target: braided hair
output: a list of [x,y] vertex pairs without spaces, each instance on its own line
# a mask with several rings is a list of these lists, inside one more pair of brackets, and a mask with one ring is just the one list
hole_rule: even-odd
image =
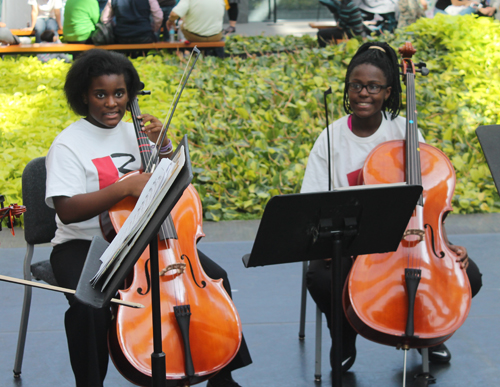
[[394,49],[384,42],[369,42],[363,44],[358,50],[352,59],[348,66],[345,79],[344,94],[344,109],[347,114],[352,112],[348,95],[348,85],[350,76],[355,67],[364,64],[370,64],[380,69],[386,78],[388,86],[392,88],[390,96],[382,105],[382,111],[385,115],[386,110],[391,113],[391,119],[395,118],[399,115],[401,104],[401,85],[399,75],[399,70],[398,59]]

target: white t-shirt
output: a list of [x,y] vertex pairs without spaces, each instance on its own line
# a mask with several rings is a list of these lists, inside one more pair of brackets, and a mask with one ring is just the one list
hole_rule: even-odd
[[[46,158],[47,177],[46,184],[46,202],[49,207],[54,208],[52,197],[59,196],[71,197],[75,195],[93,192],[97,191],[113,183],[121,176],[131,171],[138,170],[141,166],[141,160],[133,124],[121,122],[114,128],[110,129],[99,128],[82,118],[65,129],[57,136],[50,148]],[[93,236],[102,235],[99,223],[99,216],[85,221],[64,225],[56,214],[57,232],[51,244],[55,245],[76,239],[91,240]]]
[[360,9],[371,13],[378,14],[384,14],[396,11],[398,0],[355,0],[354,2]]
[[38,18],[55,18],[54,9],[62,9],[62,0],[28,0],[28,5],[38,5]]
[[[332,170],[333,187],[343,187],[356,185],[359,174],[369,153],[378,145],[387,141],[404,139],[406,132],[406,119],[402,117],[397,117],[393,120],[382,117],[382,123],[376,132],[368,137],[360,137],[354,134],[348,127],[348,116],[344,116],[329,126],[331,153],[333,157]],[[317,139],[310,153],[301,189],[301,193],[328,191],[328,146],[326,128]],[[419,133],[419,142],[425,142],[420,132]]]
[[224,0],[180,0],[179,3],[171,10],[176,14],[183,19],[183,25],[185,29],[192,33],[206,37],[212,36],[218,34],[222,31],[225,8]]

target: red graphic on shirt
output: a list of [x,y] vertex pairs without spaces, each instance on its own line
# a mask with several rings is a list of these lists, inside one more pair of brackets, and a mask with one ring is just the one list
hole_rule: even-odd
[[359,169],[357,170],[347,174],[347,178],[348,180],[349,186],[354,186],[359,185],[358,182],[358,178],[361,171],[361,169]]
[[118,171],[110,156],[105,156],[107,157],[93,159],[92,161],[96,168],[98,173],[99,179],[99,189],[103,189],[117,181],[119,177]]

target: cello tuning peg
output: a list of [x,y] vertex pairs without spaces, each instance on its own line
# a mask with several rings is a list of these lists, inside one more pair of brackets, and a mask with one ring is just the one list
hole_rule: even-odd
[[426,67],[426,63],[422,62],[420,62],[417,64],[416,65],[420,70],[417,71],[421,73],[421,74],[425,76],[429,74],[429,70]]
[[420,72],[423,76],[427,76],[429,73],[430,72],[428,68],[424,67],[423,67],[419,70],[417,71]]

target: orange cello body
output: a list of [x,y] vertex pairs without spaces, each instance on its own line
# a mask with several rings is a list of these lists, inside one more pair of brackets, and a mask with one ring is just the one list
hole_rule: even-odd
[[[439,149],[420,142],[420,152],[424,206],[416,209],[408,225],[408,229],[426,230],[422,241],[403,240],[396,252],[358,256],[355,260],[347,284],[347,291],[344,295],[344,304],[348,320],[361,335],[375,342],[398,347],[407,345],[411,348],[433,346],[448,339],[464,322],[469,312],[471,296],[470,285],[465,270],[461,268],[456,255],[447,245],[443,233],[443,220],[447,212],[452,211],[451,202],[455,186],[455,172],[449,160]],[[362,170],[362,177],[364,184],[396,183],[405,181],[405,156],[404,141],[389,141],[376,147],[368,157]],[[414,337],[405,337],[408,308],[408,299],[403,270],[408,266],[408,259],[418,260],[422,274],[415,301]]]
[[[159,259],[160,271],[170,265],[186,264],[185,270],[170,269],[160,276],[160,288],[162,331],[162,348],[166,356],[166,378],[168,386],[181,386],[199,383],[216,373],[231,361],[238,351],[242,337],[241,322],[237,311],[231,299],[223,287],[221,279],[213,280],[206,275],[199,262],[196,246],[197,240],[204,235],[202,229],[202,209],[200,199],[194,187],[190,184],[170,214],[177,231],[178,239],[170,239],[159,241]],[[127,289],[119,291],[121,300],[137,300],[146,308],[136,309],[118,307],[108,337],[110,354],[117,368],[123,376],[133,383],[142,386],[150,386],[152,381],[151,356],[154,350],[153,339],[151,298],[149,280],[149,248],[148,246],[135,265],[131,281]],[[191,313],[189,329],[190,345],[195,374],[191,377],[186,377],[184,355],[185,351],[179,327],[174,315],[173,306],[189,304]],[[110,209],[110,218],[117,231],[126,220],[136,202],[134,198],[127,198]]]
[[[375,342],[405,349],[433,346],[445,341],[463,324],[470,310],[471,296],[470,284],[465,270],[461,266],[458,256],[448,245],[443,224],[446,214],[452,210],[451,203],[455,186],[455,172],[448,158],[438,149],[418,141],[417,115],[414,76],[417,71],[410,57],[416,52],[409,42],[399,50],[403,57],[402,66],[407,92],[406,139],[382,143],[369,154],[362,169],[360,177],[364,185],[405,182],[423,186],[423,194],[415,209],[396,252],[358,256],[354,262],[344,291],[344,307],[348,320],[361,335]],[[420,71],[424,75],[425,63],[419,63]]]

